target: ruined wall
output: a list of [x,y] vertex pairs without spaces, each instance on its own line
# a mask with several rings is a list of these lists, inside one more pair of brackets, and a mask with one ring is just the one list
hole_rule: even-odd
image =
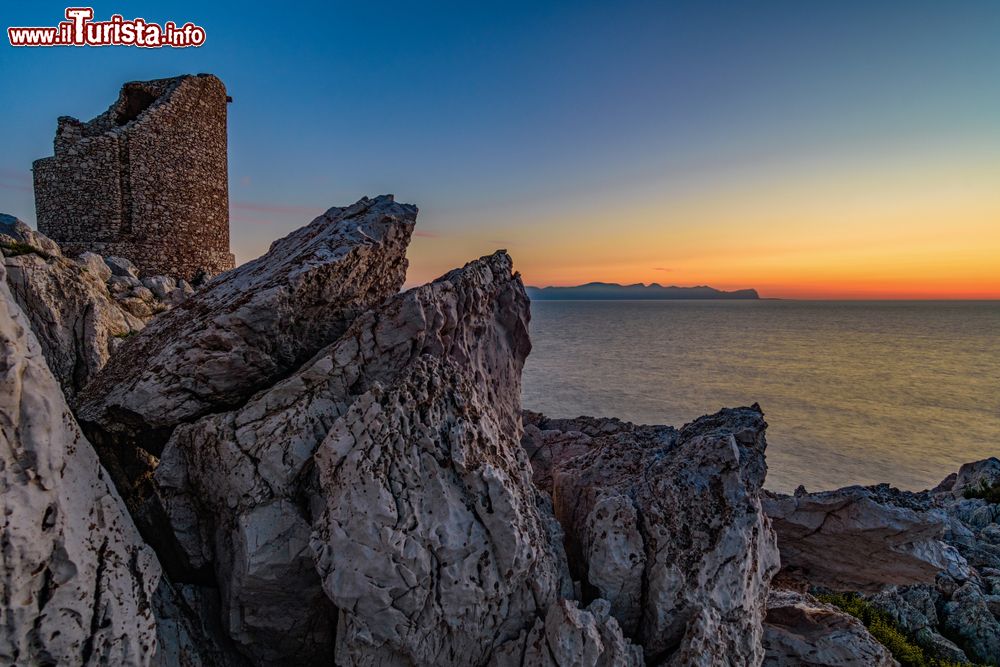
[[216,76],[202,74],[124,84],[117,101],[104,113],[85,124],[71,117],[59,117],[54,156],[37,160],[33,166],[38,230],[60,243],[67,254],[91,251],[104,255],[121,255],[133,261],[144,275],[166,274],[191,279],[203,271],[213,275],[235,266],[229,247],[227,151],[227,97],[224,85]]

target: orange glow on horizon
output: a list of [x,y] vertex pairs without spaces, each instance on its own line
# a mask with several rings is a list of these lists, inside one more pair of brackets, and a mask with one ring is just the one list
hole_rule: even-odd
[[755,288],[762,297],[808,299],[1000,299],[1000,164],[991,158],[979,160],[939,154],[882,161],[867,159],[861,164],[824,164],[814,169],[780,170],[780,177],[767,171],[708,183],[675,192],[660,192],[647,188],[625,196],[602,193],[576,204],[546,201],[495,212],[478,227],[496,230],[487,233],[459,228],[434,239],[415,239],[410,251],[411,269],[407,283],[412,286],[431,279],[464,262],[504,246],[509,251],[527,286],[572,286],[590,282],[662,284],[684,286],[705,285],[724,290]]

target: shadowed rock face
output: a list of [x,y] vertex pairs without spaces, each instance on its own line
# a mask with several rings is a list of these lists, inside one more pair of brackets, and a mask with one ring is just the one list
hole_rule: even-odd
[[825,604],[806,594],[774,590],[768,598],[768,611],[764,628],[765,667],[840,667],[851,665],[874,667],[894,667],[899,665],[887,649],[874,638],[860,621],[831,605]]
[[615,420],[546,420],[535,415],[523,441],[534,458],[536,479],[550,484],[556,515],[566,532],[567,553],[574,577],[583,580],[586,595],[606,598],[626,634],[642,643],[647,660],[672,664],[712,664],[729,659],[756,665],[762,659],[761,628],[770,579],[779,566],[773,533],[760,508],[759,494],[766,472],[763,415],[756,407],[718,412],[677,430],[667,427],[640,427]]
[[0,249],[6,250],[6,254],[12,251],[23,250],[32,247],[44,255],[58,257],[62,254],[58,244],[43,234],[32,229],[22,221],[15,217],[7,214],[0,214]]
[[848,487],[835,491],[789,496],[770,494],[764,501],[764,510],[772,520],[781,553],[782,565],[788,575],[802,578],[810,584],[843,591],[877,591],[891,584],[910,584],[931,581],[942,570],[961,580],[968,577],[968,567],[955,549],[940,541],[947,526],[947,517],[941,511],[922,511],[884,502],[871,490],[861,487]]
[[995,457],[965,464],[931,491],[905,492],[883,485],[866,488],[868,492],[889,508],[903,508],[928,514],[943,520],[944,530],[941,539],[956,550],[964,560],[938,573],[932,583],[892,587],[868,596],[870,603],[889,615],[896,624],[933,655],[956,662],[1000,663],[1000,505],[984,499],[965,496],[966,491],[982,491],[1000,482],[1000,463]]
[[347,208],[333,208],[307,226],[274,243],[266,255],[215,278],[207,286],[133,337],[84,391],[77,414],[102,440],[131,441],[156,455],[174,427],[205,414],[238,406],[257,390],[282,377],[324,345],[341,335],[355,316],[398,291],[405,277],[405,252],[417,212],[415,207],[395,203],[390,195],[362,200]]
[[156,625],[150,601],[160,579],[160,566],[151,549],[145,545],[89,443],[81,435],[24,313],[14,302],[5,283],[5,268],[0,264],[0,516],[4,558],[0,564],[0,626],[0,661],[4,664],[149,665],[156,650]]
[[641,648],[624,639],[617,621],[610,613],[610,604],[605,600],[597,599],[585,609],[579,609],[576,601],[560,600],[551,605],[543,620],[539,618],[530,631],[509,642],[494,653],[489,662],[490,667],[567,667],[581,665],[593,667],[641,667],[645,665]]

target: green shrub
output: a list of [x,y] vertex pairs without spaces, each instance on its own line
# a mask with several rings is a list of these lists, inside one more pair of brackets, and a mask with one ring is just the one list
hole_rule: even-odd
[[1000,503],[1000,482],[992,484],[991,485],[984,478],[977,487],[970,487],[965,489],[964,493],[964,497],[968,499],[983,499],[990,503],[995,504]]
[[890,616],[856,594],[825,594],[816,596],[820,601],[837,607],[860,620],[866,627],[875,639],[888,649],[895,659],[904,667],[957,667],[962,664],[944,660],[931,656],[900,629]]

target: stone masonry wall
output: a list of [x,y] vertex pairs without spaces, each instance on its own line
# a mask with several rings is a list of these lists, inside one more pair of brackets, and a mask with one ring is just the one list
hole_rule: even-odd
[[227,95],[223,82],[213,75],[203,74],[124,84],[118,99],[106,112],[86,123],[70,117],[59,117],[53,157],[38,159],[33,166],[38,230],[57,241],[68,255],[91,251],[105,256],[118,255],[132,260],[143,275],[169,275],[192,280],[203,272],[212,275],[233,268],[235,262],[229,248],[227,149]]

